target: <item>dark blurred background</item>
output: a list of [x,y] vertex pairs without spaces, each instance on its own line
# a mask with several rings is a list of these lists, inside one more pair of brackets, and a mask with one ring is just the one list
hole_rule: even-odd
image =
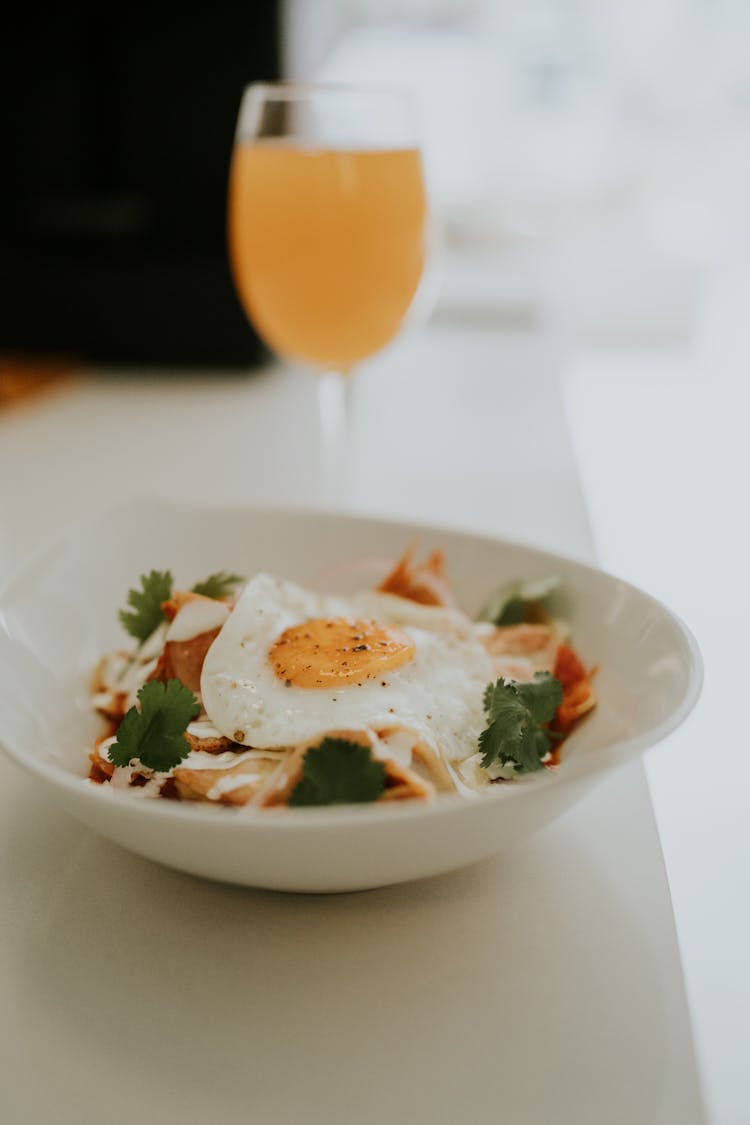
[[172,2],[112,9],[100,3],[17,6],[13,28],[7,25],[0,46],[0,101],[3,117],[3,165],[0,180],[0,352],[64,355],[86,362],[197,366],[246,366],[262,358],[262,349],[236,300],[225,250],[227,176],[242,87],[254,80],[278,78],[280,68],[279,5],[273,0],[238,5],[217,0],[197,10]]

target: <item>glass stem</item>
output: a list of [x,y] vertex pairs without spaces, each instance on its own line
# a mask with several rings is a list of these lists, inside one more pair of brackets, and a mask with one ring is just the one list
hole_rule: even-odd
[[318,400],[322,446],[324,500],[327,507],[347,507],[351,501],[353,493],[352,395],[352,378],[350,373],[343,371],[327,371],[318,376]]

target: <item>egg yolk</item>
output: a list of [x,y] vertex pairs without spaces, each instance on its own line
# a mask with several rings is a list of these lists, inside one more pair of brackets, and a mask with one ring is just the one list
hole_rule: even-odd
[[315,619],[288,628],[275,641],[269,652],[269,659],[277,676],[288,686],[319,689],[359,684],[405,664],[415,656],[415,644],[409,636],[395,627],[372,621],[339,617]]

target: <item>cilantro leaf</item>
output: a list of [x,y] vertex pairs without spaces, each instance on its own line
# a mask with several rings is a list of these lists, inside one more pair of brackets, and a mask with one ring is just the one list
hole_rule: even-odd
[[504,765],[512,762],[518,773],[531,772],[542,767],[542,760],[550,750],[550,737],[542,724],[550,722],[563,698],[562,684],[548,672],[538,672],[530,683],[520,683],[501,678],[493,685],[489,684],[484,693],[484,706],[489,724],[479,737],[479,748],[483,755],[482,765],[486,768],[497,761]]
[[125,630],[142,643],[149,637],[165,618],[160,604],[171,597],[173,580],[170,570],[160,572],[152,569],[149,574],[141,576],[141,589],[131,588],[127,596],[127,602],[133,611],[123,610],[119,611],[119,619]]
[[479,620],[488,621],[498,625],[518,624],[535,618],[535,611],[560,585],[558,577],[553,576],[512,582],[495,591],[478,615]]
[[231,594],[235,587],[245,581],[244,577],[223,571],[219,571],[210,575],[207,579],[197,583],[192,587],[192,592],[201,595],[212,598],[219,599],[226,597]]
[[303,776],[290,793],[289,806],[314,806],[377,801],[385,789],[385,769],[382,763],[373,759],[370,748],[344,739],[325,737],[319,746],[309,748],[303,757]]
[[550,722],[563,699],[563,691],[561,683],[550,672],[537,672],[533,681],[514,684],[516,694],[523,702],[528,709],[534,721],[541,724]]
[[117,739],[108,749],[109,758],[117,766],[127,766],[133,758],[139,759],[143,766],[158,771],[169,771],[190,753],[190,745],[183,736],[189,722],[199,714],[200,706],[194,694],[178,680],[172,678],[165,687],[160,681],[148,681],[137,693],[140,709],[134,706],[124,715],[117,732]]

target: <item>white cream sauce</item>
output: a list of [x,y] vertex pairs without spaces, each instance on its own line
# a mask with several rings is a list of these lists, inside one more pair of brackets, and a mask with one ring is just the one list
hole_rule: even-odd
[[199,720],[189,723],[187,729],[187,733],[193,737],[200,739],[216,739],[225,737],[207,720]]
[[186,642],[202,634],[222,627],[228,618],[230,610],[225,603],[207,598],[198,597],[187,601],[179,610],[170,624],[166,634],[166,642]]

